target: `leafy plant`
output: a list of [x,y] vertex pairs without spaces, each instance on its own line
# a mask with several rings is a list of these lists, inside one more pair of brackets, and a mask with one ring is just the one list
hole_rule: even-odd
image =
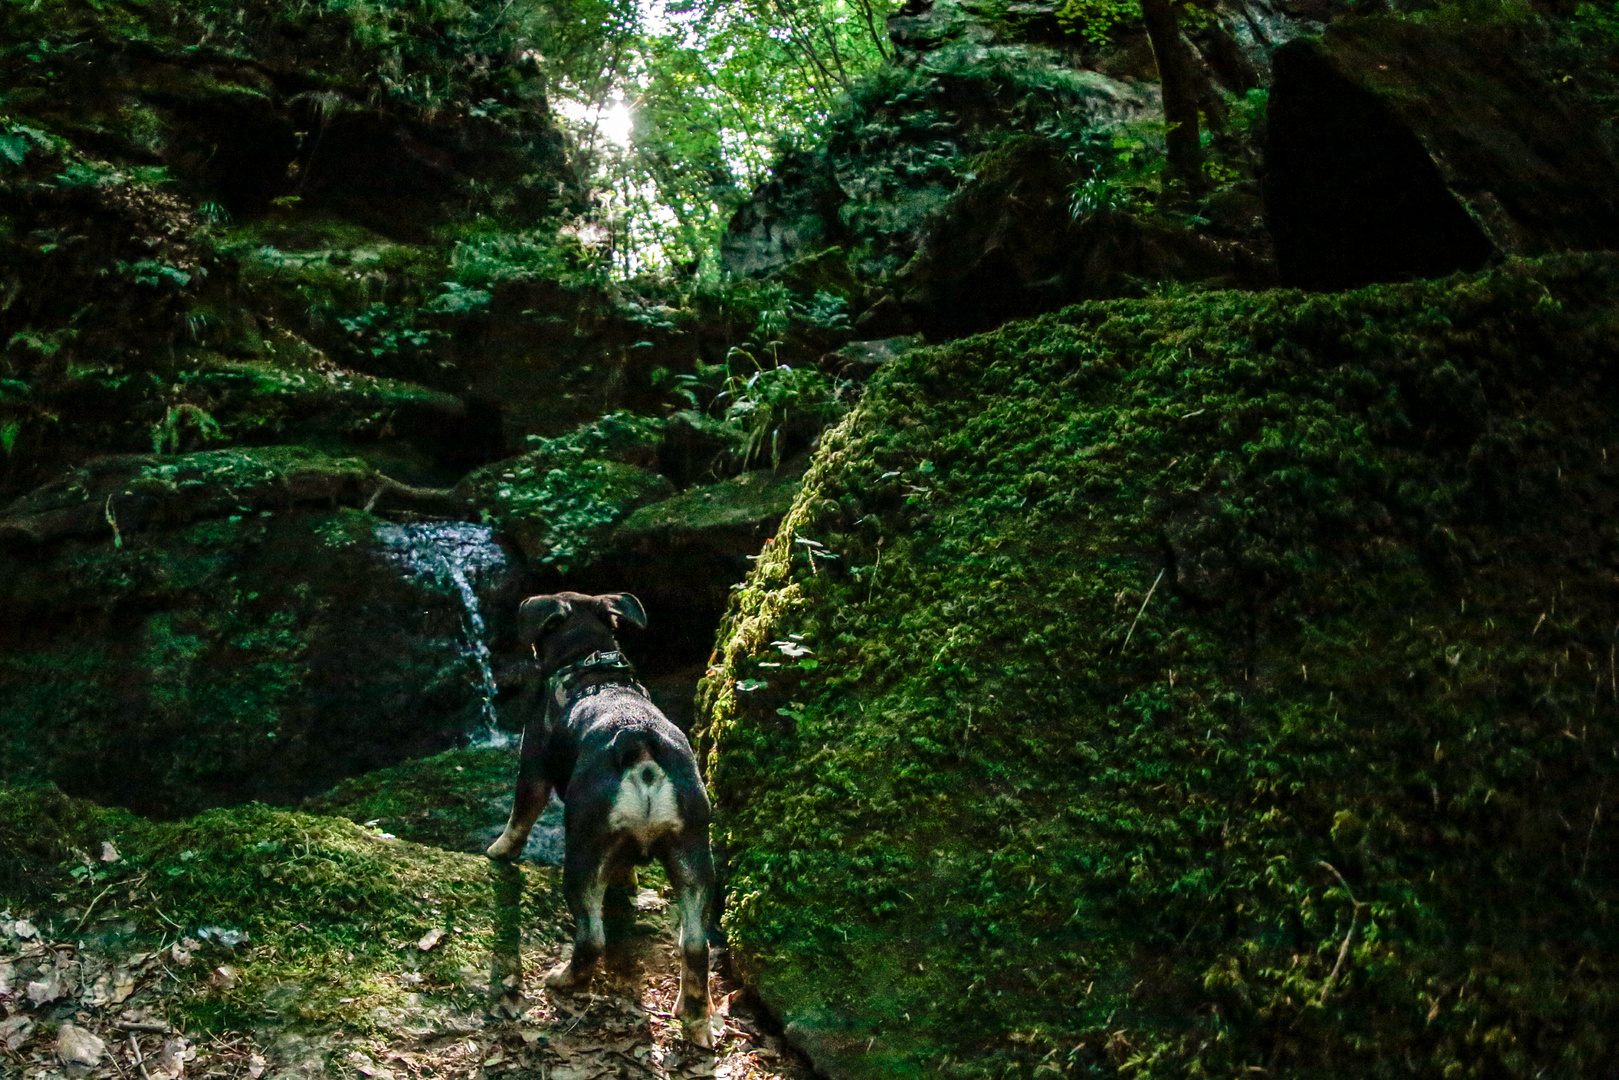
[[784,365],[756,369],[749,377],[730,376],[715,400],[723,403],[722,423],[739,442],[734,453],[740,468],[746,469],[750,463],[762,460],[768,448],[772,469],[779,469],[785,447],[793,440],[803,441],[840,417],[844,411],[831,380],[819,370]]
[[199,406],[187,403],[179,403],[169,407],[162,420],[153,426],[151,443],[154,453],[177,453],[181,447],[187,428],[192,432],[198,442],[207,442],[223,436],[220,426],[210,413]]
[[1056,12],[1056,19],[1066,32],[1080,35],[1094,45],[1109,45],[1118,30],[1140,20],[1141,12],[1139,0],[1067,0]]

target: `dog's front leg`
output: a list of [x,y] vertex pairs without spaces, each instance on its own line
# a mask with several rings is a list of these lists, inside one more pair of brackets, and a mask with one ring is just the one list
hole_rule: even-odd
[[557,967],[546,977],[546,986],[563,991],[582,991],[588,986],[596,964],[605,947],[605,928],[602,908],[607,885],[600,854],[593,846],[582,843],[576,844],[570,836],[564,863],[563,888],[566,902],[575,921],[576,929],[573,951],[569,961]]
[[486,850],[487,856],[493,859],[506,860],[515,859],[523,850],[533,826],[549,801],[551,788],[544,776],[542,765],[543,738],[540,733],[530,728],[525,728],[520,755],[519,773],[516,785],[513,808],[503,832]]
[[685,1039],[705,1049],[713,1049],[714,1037],[710,1019],[708,930],[715,889],[715,876],[706,834],[685,843],[666,860],[665,867],[676,893],[682,961],[680,988],[675,1013],[680,1019]]

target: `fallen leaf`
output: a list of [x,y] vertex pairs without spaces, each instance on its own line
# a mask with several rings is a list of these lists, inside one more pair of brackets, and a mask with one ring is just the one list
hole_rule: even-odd
[[104,1041],[90,1032],[77,1027],[71,1023],[65,1022],[58,1029],[56,1045],[57,1056],[65,1064],[77,1064],[87,1066],[95,1066],[104,1055],[106,1047]]
[[94,983],[83,992],[81,999],[83,1004],[92,1008],[98,1008],[103,1007],[111,1003],[110,993],[112,981],[112,973],[104,973],[96,979]]
[[133,993],[136,983],[136,978],[133,972],[123,969],[119,969],[113,973],[112,985],[110,991],[110,996],[112,1004],[122,1004]]
[[493,1055],[483,1061],[484,1067],[493,1067],[506,1061],[504,1054],[497,1050]]
[[8,962],[0,962],[0,996],[10,996],[12,992],[12,983],[15,973],[14,965]]
[[60,974],[54,968],[41,979],[27,984],[26,993],[31,1003],[37,1006],[60,999],[66,994]]
[[430,950],[439,944],[446,935],[446,931],[436,928],[429,931],[420,938],[417,943],[418,950],[425,952]]
[[259,1054],[251,1054],[248,1059],[248,1065],[246,1075],[249,1080],[257,1080],[265,1071],[267,1067],[267,1060]]
[[10,925],[10,933],[22,940],[27,940],[36,937],[38,932],[31,922],[25,919],[18,919]]
[[185,1063],[195,1058],[196,1052],[184,1038],[166,1039],[157,1054],[148,1060],[147,1070],[151,1080],[182,1080],[185,1070]]
[[119,861],[121,857],[117,849],[111,841],[103,841],[100,860],[105,863],[114,863]]
[[362,1075],[377,1080],[395,1080],[395,1075],[391,1070],[377,1064],[367,1055],[358,1051],[352,1051],[347,1056],[347,1061]]
[[169,948],[171,958],[176,965],[183,967],[189,965],[196,950],[200,948],[200,942],[186,936],[175,943]]
[[229,965],[223,965],[215,969],[210,979],[210,984],[216,988],[227,991],[235,988],[239,980],[239,976],[237,970]]
[[28,1041],[35,1026],[33,1020],[23,1015],[19,1014],[0,1022],[0,1045],[9,1050],[16,1050]]

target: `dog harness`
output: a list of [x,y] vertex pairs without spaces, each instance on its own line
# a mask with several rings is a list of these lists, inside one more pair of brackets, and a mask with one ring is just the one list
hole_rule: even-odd
[[[583,659],[565,666],[554,673],[547,679],[547,695],[559,712],[564,712],[579,699],[611,686],[626,687],[645,697],[650,697],[644,686],[633,678],[634,668],[620,650],[603,650],[594,652]],[[575,685],[588,675],[623,672],[624,678],[603,680],[575,690]]]

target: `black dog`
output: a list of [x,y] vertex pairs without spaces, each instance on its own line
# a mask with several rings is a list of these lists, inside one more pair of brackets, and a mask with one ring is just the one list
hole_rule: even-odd
[[713,863],[708,838],[711,809],[687,738],[651,703],[620,652],[615,634],[620,618],[644,629],[647,617],[639,600],[628,594],[589,595],[564,593],[528,598],[519,609],[522,640],[535,650],[546,678],[543,716],[524,727],[514,808],[502,835],[486,850],[490,858],[509,859],[520,853],[553,788],[565,803],[564,893],[577,927],[572,957],[547,977],[547,985],[562,990],[584,990],[605,944],[603,905],[608,885],[633,876],[633,865],[658,858],[676,891],[683,961],[677,1009],[688,1040],[712,1048],[708,987],[708,934],[715,891]]

